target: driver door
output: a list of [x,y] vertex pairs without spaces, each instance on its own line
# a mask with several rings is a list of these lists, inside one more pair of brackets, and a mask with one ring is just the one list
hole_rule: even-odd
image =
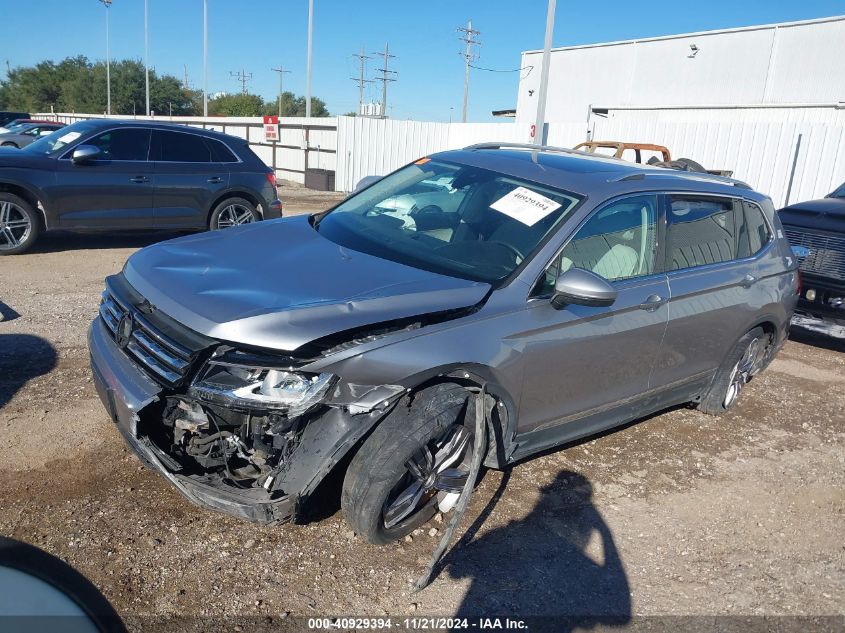
[[[611,202],[591,215],[555,258],[533,292],[528,308],[529,320],[533,327],[521,333],[525,372],[519,415],[519,434],[576,424],[585,417],[606,412],[645,394],[649,389],[649,378],[667,326],[669,286],[660,264],[658,245],[661,222],[657,195],[636,195]],[[550,302],[555,278],[572,266],[590,270],[608,279],[619,292],[616,301],[609,307],[566,306],[557,310]]]
[[110,130],[82,143],[98,147],[101,153],[98,158],[84,164],[75,164],[71,159],[74,148],[68,149],[57,162],[55,197],[61,228],[120,229],[126,228],[135,229],[153,228],[153,199],[152,164],[149,160],[150,130],[138,127],[126,127]]

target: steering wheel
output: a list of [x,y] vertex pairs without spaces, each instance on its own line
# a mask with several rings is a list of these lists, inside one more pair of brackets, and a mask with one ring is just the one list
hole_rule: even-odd
[[490,241],[487,243],[500,245],[504,247],[516,256],[515,259],[516,263],[519,264],[525,259],[525,255],[516,247],[508,243],[499,241]]

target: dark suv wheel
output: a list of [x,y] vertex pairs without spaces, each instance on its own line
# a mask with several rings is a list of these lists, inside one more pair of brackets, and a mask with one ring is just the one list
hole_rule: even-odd
[[217,205],[213,211],[210,218],[210,229],[215,230],[233,227],[255,222],[261,220],[255,206],[248,200],[237,197],[224,200]]
[[5,192],[0,192],[0,255],[10,255],[22,253],[30,248],[36,240],[40,229],[40,224],[37,211],[25,200],[13,194]]

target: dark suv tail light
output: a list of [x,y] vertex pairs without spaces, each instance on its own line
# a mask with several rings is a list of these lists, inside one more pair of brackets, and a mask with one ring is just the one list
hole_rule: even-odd
[[275,172],[271,171],[266,174],[266,176],[268,181],[275,189],[277,186],[277,184]]

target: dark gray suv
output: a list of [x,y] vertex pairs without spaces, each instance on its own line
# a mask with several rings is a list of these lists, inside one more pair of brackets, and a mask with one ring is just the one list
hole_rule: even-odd
[[[143,249],[130,257],[122,273],[107,279],[99,316],[90,327],[89,342],[95,383],[116,426],[139,457],[196,503],[254,521],[277,522],[301,517],[304,503],[330,471],[345,469],[341,506],[354,530],[373,543],[390,543],[427,521],[436,510],[451,511],[467,481],[473,457],[497,469],[545,449],[603,431],[671,406],[689,402],[705,413],[720,414],[735,405],[742,387],[766,366],[783,343],[796,300],[797,266],[769,199],[734,180],[639,166],[571,151],[487,145],[425,157],[364,188],[328,212],[173,240]],[[487,429],[488,440],[474,440],[475,429]]]
[[41,231],[56,229],[78,230],[159,229],[171,230],[221,228],[282,216],[277,193],[275,175],[249,148],[245,139],[179,125],[108,119],[81,121],[36,141],[21,150],[0,147],[0,255],[18,254],[32,247]]

